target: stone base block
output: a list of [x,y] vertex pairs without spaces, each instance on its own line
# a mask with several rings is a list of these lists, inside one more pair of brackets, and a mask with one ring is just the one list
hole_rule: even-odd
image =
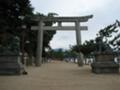
[[0,56],[0,75],[12,75],[16,74],[17,75],[21,74],[24,69],[22,65],[18,59],[18,56],[12,55],[4,55]]
[[119,73],[119,64],[118,64],[114,62],[95,62],[91,64],[93,74],[94,73],[98,73],[96,74],[105,73]]

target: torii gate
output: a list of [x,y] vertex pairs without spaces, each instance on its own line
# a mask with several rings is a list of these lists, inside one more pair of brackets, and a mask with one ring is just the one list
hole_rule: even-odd
[[[88,15],[90,16],[75,17],[42,17],[44,16],[40,17],[36,17],[35,20],[37,20],[39,22],[38,27],[34,27],[34,26],[30,29],[34,30],[38,30],[38,37],[37,50],[35,64],[36,66],[40,66],[41,65],[42,57],[43,40],[43,31],[46,30],[76,30],[76,37],[77,45],[81,45],[81,30],[86,30],[89,28],[86,26],[80,26],[81,21],[82,22],[87,22],[91,17],[92,19],[93,15]],[[44,26],[44,22],[49,22],[47,21],[59,23],[58,24],[57,26]],[[75,26],[62,26],[63,21],[64,22],[70,22],[75,23]],[[78,58],[78,65],[82,65],[83,63],[83,61],[81,59],[81,53]]]

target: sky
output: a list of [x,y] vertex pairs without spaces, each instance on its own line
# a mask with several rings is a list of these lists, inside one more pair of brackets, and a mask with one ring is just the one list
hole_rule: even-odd
[[[82,25],[88,26],[88,31],[81,31],[82,36],[81,34],[82,44],[86,40],[94,39],[99,30],[107,26],[108,25],[113,24],[117,19],[120,20],[120,0],[30,0],[32,5],[33,6],[35,10],[33,11],[37,12],[42,13],[46,15],[51,12],[55,12],[56,13],[60,16],[79,16],[94,15],[94,17],[87,22],[86,23],[82,23]],[[53,38],[50,42],[50,46],[54,49],[58,48],[62,48],[67,49],[76,44],[76,37],[74,29],[73,31],[57,31]]]

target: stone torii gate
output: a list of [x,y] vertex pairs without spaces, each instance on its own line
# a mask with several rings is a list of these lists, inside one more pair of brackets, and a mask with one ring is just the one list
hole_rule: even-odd
[[[42,57],[43,41],[43,31],[46,30],[76,30],[76,37],[77,45],[81,45],[81,30],[86,30],[89,28],[86,26],[80,26],[80,23],[85,22],[87,22],[91,17],[92,19],[93,15],[89,15],[89,16],[73,17],[46,17],[44,16],[40,17],[36,17],[35,20],[39,22],[38,27],[33,26],[31,29],[34,30],[38,30],[38,35],[37,50],[35,64],[36,66],[40,66],[42,61]],[[44,22],[50,22],[48,21],[58,23],[57,26],[44,26]],[[64,22],[68,22],[75,23],[75,26],[62,26],[63,21]],[[83,64],[83,62],[81,58],[81,53],[78,58],[78,64],[79,66]]]

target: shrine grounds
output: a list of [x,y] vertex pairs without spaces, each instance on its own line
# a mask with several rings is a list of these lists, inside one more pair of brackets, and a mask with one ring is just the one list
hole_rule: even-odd
[[120,74],[95,74],[91,72],[91,67],[88,65],[84,65],[83,67],[79,67],[75,64],[73,63],[69,63],[57,61],[52,61],[52,62],[44,64],[40,67],[27,67],[26,70],[28,71],[28,75],[4,76],[0,76],[0,90],[120,90]]

